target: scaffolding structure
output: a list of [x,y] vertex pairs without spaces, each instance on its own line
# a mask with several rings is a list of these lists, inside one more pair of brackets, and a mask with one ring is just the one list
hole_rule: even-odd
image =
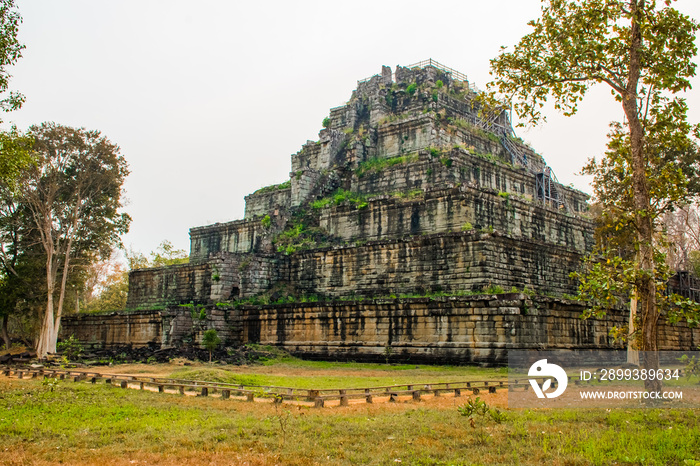
[[700,304],[700,279],[692,273],[688,271],[679,271],[668,281],[668,292],[675,293]]

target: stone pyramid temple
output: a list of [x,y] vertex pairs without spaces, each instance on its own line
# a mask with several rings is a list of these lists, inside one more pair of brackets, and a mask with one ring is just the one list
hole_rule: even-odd
[[[397,358],[416,361],[503,362],[507,348],[610,348],[609,327],[623,323],[624,312],[611,312],[606,320],[580,320],[582,306],[563,298],[577,290],[569,276],[593,245],[593,223],[587,215],[587,194],[560,184],[542,157],[514,134],[507,106],[486,106],[480,92],[459,72],[430,60],[406,67],[382,67],[381,74],[359,81],[347,104],[331,109],[316,141],[307,141],[291,159],[290,180],[260,189],[246,197],[244,219],[192,228],[189,264],[131,271],[126,313],[65,321],[64,332],[80,333],[81,339],[106,345],[135,344],[173,345],[199,338],[204,328],[216,328],[230,344],[257,342],[279,345],[294,353],[314,357],[379,359],[389,346]],[[205,309],[206,319],[196,319],[191,307]],[[671,343],[682,343],[693,334],[683,334]]]

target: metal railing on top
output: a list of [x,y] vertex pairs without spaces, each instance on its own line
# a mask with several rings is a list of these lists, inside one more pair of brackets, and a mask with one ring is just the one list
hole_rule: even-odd
[[414,64],[408,66],[408,68],[414,69],[417,68],[423,69],[424,68],[430,66],[445,72],[451,74],[453,79],[457,79],[463,81],[469,81],[466,75],[456,70],[446,66],[430,58],[431,59],[421,61]]

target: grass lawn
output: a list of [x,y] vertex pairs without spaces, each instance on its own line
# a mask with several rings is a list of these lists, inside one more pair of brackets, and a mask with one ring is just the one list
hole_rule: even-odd
[[[664,464],[700,465],[700,410],[505,410],[505,391],[480,398],[506,412],[506,419],[499,423],[487,416],[474,416],[474,424],[456,410],[468,397],[424,397],[422,402],[379,403],[317,409],[286,404],[278,405],[127,390],[101,384],[77,383],[62,380],[54,387],[37,380],[19,380],[0,377],[0,464],[16,465],[39,464],[253,464],[307,465],[342,464],[447,464]],[[104,372],[163,375],[184,378],[212,378],[299,387],[325,388],[504,378],[503,370],[464,367],[390,366],[377,364],[327,363],[284,359],[264,365],[247,367],[196,365],[192,366],[154,365],[110,366]]]

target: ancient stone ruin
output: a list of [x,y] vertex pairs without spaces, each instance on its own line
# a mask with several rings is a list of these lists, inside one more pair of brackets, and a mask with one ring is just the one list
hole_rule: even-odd
[[[64,319],[63,335],[74,334],[82,340],[108,346],[122,344],[168,346],[196,342],[207,328],[216,328],[229,345],[251,342],[279,345],[296,354],[322,358],[373,359],[456,362],[503,362],[508,348],[609,348],[615,344],[608,334],[611,326],[624,324],[625,311],[613,310],[605,320],[581,320],[582,305],[564,298],[577,290],[569,276],[593,245],[593,223],[587,216],[587,194],[560,184],[541,156],[514,134],[506,106],[486,105],[477,89],[460,73],[431,60],[406,67],[382,67],[382,74],[360,81],[347,104],[330,110],[317,141],[307,141],[291,160],[290,180],[260,189],[246,197],[245,219],[191,228],[190,264],[131,271],[127,309],[117,314]],[[664,329],[662,347],[696,346],[700,335],[684,327]]]

